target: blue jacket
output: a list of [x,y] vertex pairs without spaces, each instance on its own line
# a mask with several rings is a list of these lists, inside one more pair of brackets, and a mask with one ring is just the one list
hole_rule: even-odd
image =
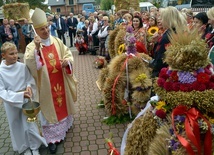
[[57,30],[56,23],[52,23],[49,27],[50,31],[50,33],[52,36],[56,36],[56,30],[55,32],[56,28]]

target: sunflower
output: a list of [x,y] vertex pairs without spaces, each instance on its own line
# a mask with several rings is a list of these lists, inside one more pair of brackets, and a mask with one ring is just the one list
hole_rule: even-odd
[[159,28],[156,26],[152,26],[154,27],[150,27],[148,30],[149,35],[151,36],[155,34],[157,31],[158,33]]
[[118,49],[118,53],[120,56],[123,52],[124,53],[125,48],[125,44],[121,44]]

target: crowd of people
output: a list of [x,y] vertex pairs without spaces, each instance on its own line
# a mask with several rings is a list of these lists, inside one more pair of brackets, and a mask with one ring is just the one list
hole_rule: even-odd
[[[70,39],[70,47],[76,47],[80,55],[88,53],[103,56],[109,59],[108,44],[110,34],[117,26],[121,25],[125,28],[132,25],[137,52],[146,54],[153,58],[149,65],[153,68],[152,77],[157,77],[161,69],[167,65],[163,60],[165,51],[170,42],[169,36],[172,31],[176,32],[177,29],[190,30],[196,30],[201,34],[201,38],[205,40],[209,49],[213,48],[214,42],[214,6],[207,12],[201,12],[196,14],[190,9],[184,9],[180,11],[173,7],[161,10],[153,6],[149,12],[129,11],[119,11],[112,15],[108,15],[105,11],[101,11],[90,13],[88,17],[84,11],[76,18],[72,12],[68,17],[64,18],[59,15],[50,15],[39,9],[36,9],[31,19],[32,23],[26,18],[22,26],[17,22],[12,19],[3,19],[3,25],[0,26],[1,50],[3,58],[0,68],[0,96],[3,100],[9,120],[12,142],[14,151],[22,152],[26,155],[39,155],[38,148],[42,143],[48,147],[51,153],[56,153],[58,143],[65,139],[66,133],[72,124],[75,111],[73,103],[76,101],[76,81],[73,72],[73,56],[66,44],[66,34]],[[20,104],[24,103],[26,98],[32,98],[38,101],[41,105],[41,119],[42,133],[43,137],[40,136],[36,128],[31,126],[21,119],[17,120],[24,129],[21,137],[27,141],[20,142],[20,139],[14,136],[13,123],[16,118],[25,118],[21,110]],[[24,65],[17,62],[18,55],[20,34],[18,32],[19,28],[24,36],[26,47],[24,57]],[[36,145],[32,145],[31,134],[25,134],[33,132],[38,139]],[[24,82],[16,81],[13,83],[6,81],[14,76],[19,77]],[[15,69],[22,72],[26,76],[25,80],[21,74],[14,71]],[[13,116],[8,114],[12,111],[16,111]]]
[[[65,44],[65,40],[64,35],[67,31],[70,38],[70,47],[76,46],[80,54],[84,54],[89,53],[93,55],[99,55],[104,57],[109,58],[108,47],[108,37],[112,30],[114,30],[118,25],[123,25],[123,27],[132,26],[134,30],[134,34],[136,39],[136,47],[138,52],[145,53],[155,59],[151,65],[155,67],[154,70],[156,77],[160,69],[167,64],[162,64],[162,60],[166,45],[170,44],[168,37],[171,31],[176,31],[177,27],[190,30],[194,30],[197,29],[201,36],[207,43],[209,48],[213,47],[214,41],[213,36],[214,32],[213,30],[214,26],[213,21],[213,8],[208,12],[202,12],[196,13],[189,9],[182,9],[180,12],[176,9],[172,10],[173,14],[171,15],[160,16],[161,8],[151,7],[150,11],[139,12],[139,11],[120,10],[113,15],[109,15],[104,11],[100,11],[88,14],[90,16],[86,16],[84,12],[76,17],[71,13],[65,18],[60,17],[56,15],[49,18],[51,20],[55,20],[54,24],[59,25],[58,23],[61,23],[60,29],[55,26],[51,27],[55,27],[59,38],[62,38]],[[172,20],[167,20],[170,18]]]

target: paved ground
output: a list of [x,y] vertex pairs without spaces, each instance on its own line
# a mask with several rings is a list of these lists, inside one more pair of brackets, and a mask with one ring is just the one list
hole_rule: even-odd
[[[106,116],[105,110],[103,109],[97,108],[97,104],[101,101],[101,94],[97,87],[95,82],[99,74],[99,70],[93,67],[93,62],[96,58],[96,56],[86,55],[78,55],[77,51],[73,48],[71,48],[75,61],[75,74],[79,82],[78,87],[78,100],[75,104],[77,113],[74,116],[74,123],[72,127],[68,132],[66,138],[58,147],[57,155],[107,155],[107,151],[108,147],[104,139],[109,137],[109,133],[112,132],[115,145],[115,147],[119,149],[120,147],[123,134],[126,128],[126,125],[122,124],[113,125],[109,126],[105,124],[101,123],[102,119]],[[0,103],[0,155],[18,155],[18,153],[13,152],[13,151],[9,134],[9,129],[8,124],[3,105]],[[49,153],[47,148],[41,146],[40,151],[41,155],[48,155]]]

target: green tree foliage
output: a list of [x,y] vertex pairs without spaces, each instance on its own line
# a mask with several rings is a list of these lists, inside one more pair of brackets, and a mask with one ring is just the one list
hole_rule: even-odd
[[95,4],[98,5],[102,4],[101,3],[101,0],[95,0]]
[[3,6],[3,0],[1,0],[0,3],[0,7]]
[[101,0],[100,7],[101,5],[101,10],[108,10],[112,8],[110,7],[114,4],[114,0]]

